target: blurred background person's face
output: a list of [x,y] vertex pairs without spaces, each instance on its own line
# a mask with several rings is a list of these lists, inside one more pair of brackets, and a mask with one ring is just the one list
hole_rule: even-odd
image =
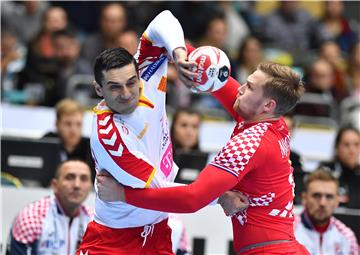
[[125,11],[123,7],[117,4],[111,4],[104,9],[101,18],[100,24],[103,35],[108,39],[116,39],[126,27],[126,15]]
[[309,183],[308,190],[302,194],[303,204],[310,217],[315,225],[323,225],[327,223],[330,218],[333,214],[338,205],[337,186],[335,182],[327,181],[316,180]]
[[334,78],[333,68],[332,68],[331,64],[326,61],[322,60],[318,60],[313,64],[310,77],[310,82],[313,87],[318,89],[322,91],[326,91],[330,90],[333,86]]
[[58,134],[65,146],[65,148],[70,147],[74,147],[80,142],[81,138],[82,130],[83,114],[79,112],[76,112],[72,114],[65,114],[59,118],[59,119],[56,124]]
[[118,39],[119,45],[121,47],[126,49],[131,55],[135,55],[139,42],[139,38],[136,32],[134,31],[128,31],[121,34]]
[[199,132],[201,120],[200,116],[197,114],[190,114],[183,112],[184,113],[180,113],[174,127],[174,138],[180,146],[182,150],[191,150],[198,142]]
[[339,160],[348,167],[353,168],[359,163],[360,151],[360,138],[358,134],[352,130],[346,130],[342,135],[340,139],[339,143],[336,148],[336,154]]
[[80,50],[80,44],[77,40],[76,38],[72,38],[67,36],[57,36],[54,41],[55,55],[58,59],[60,63],[66,66],[71,64],[74,63],[79,56]]
[[53,7],[49,9],[45,15],[44,24],[44,30],[49,33],[50,33],[64,29],[67,27],[67,15],[65,11],[61,8],[57,7]]

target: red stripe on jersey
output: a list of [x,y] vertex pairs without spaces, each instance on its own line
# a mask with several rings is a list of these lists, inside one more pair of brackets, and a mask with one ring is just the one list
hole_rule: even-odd
[[147,182],[152,173],[153,167],[143,160],[137,157],[130,152],[122,139],[119,131],[116,127],[115,123],[113,119],[113,114],[109,113],[104,113],[97,116],[97,127],[98,139],[109,155],[113,160],[120,168],[128,173],[133,176],[145,182]]
[[160,58],[160,56],[166,52],[166,48],[162,47],[153,46],[151,41],[145,37],[147,36],[143,34],[140,40],[140,47],[138,59],[137,58],[138,64],[140,69],[146,67],[141,65],[146,61],[148,61],[152,63],[156,61]]

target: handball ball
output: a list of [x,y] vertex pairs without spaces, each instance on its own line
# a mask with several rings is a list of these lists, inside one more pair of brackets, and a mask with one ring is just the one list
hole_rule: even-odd
[[197,73],[197,77],[193,79],[194,82],[198,84],[198,85],[194,91],[198,90],[204,92],[212,92],[217,90],[221,88],[227,81],[230,75],[230,62],[226,54],[221,50],[215,47],[209,46],[204,46],[197,48],[189,54],[188,59],[189,61],[193,61],[197,63],[197,67],[193,71]]

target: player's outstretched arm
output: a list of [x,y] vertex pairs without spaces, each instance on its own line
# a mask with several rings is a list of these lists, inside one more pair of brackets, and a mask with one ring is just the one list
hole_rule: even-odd
[[[194,183],[184,186],[167,188],[139,189],[125,188],[114,182],[112,187],[109,186],[109,182],[106,182],[106,189],[98,188],[100,198],[103,196],[111,196],[116,200],[121,200],[138,207],[160,211],[182,213],[189,213],[194,212],[209,204],[212,201],[235,186],[238,182],[237,178],[233,175],[212,165],[208,165],[200,174]],[[97,176],[97,181],[100,186],[106,181],[105,177]],[[102,194],[102,192],[107,192],[107,194]]]

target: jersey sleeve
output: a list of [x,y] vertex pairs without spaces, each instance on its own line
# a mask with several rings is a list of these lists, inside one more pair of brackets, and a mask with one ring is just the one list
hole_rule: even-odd
[[46,216],[49,206],[50,201],[48,196],[47,197],[28,205],[19,213],[14,222],[12,228],[12,236],[16,242],[27,244],[31,244],[38,240],[41,235],[42,231],[43,220]]
[[233,105],[236,99],[238,91],[239,86],[241,86],[236,80],[231,77],[229,77],[229,79],[225,85],[220,89],[216,91],[211,93],[222,105],[233,118],[238,122],[239,122],[243,119],[233,110]]
[[119,124],[119,129],[112,113],[104,113],[97,115],[94,125],[91,140],[92,151],[97,170],[97,171],[106,170],[121,184],[136,188],[144,188],[149,186],[155,173],[155,168],[137,146],[140,144],[133,142],[126,141],[122,136],[126,136],[126,130],[125,133],[120,132],[121,124]]
[[257,156],[255,156],[256,152],[259,150],[260,144],[265,133],[268,129],[268,125],[265,123],[260,123],[255,125],[233,137],[230,140],[221,150],[213,160],[210,164],[214,166],[218,167],[232,174],[240,180],[246,173],[260,162],[263,158],[261,153],[257,153]]
[[226,191],[234,187],[238,181],[233,175],[214,166],[209,165],[203,169],[193,184],[176,187],[166,188],[142,189],[138,189],[124,188],[125,192],[125,198],[126,202],[135,206],[143,208],[167,212],[182,213],[190,213],[198,210],[207,205]]
[[138,62],[140,70],[154,63],[160,59],[164,60],[167,56],[172,57],[172,53],[175,48],[181,47],[185,48],[185,42],[183,30],[178,20],[174,17],[170,11],[166,10],[157,15],[152,21],[147,28],[141,37],[140,42],[137,53],[135,56]]

